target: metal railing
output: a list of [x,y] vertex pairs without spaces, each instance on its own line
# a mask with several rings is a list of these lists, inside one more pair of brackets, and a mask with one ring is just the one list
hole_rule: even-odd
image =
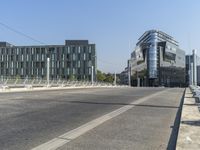
[[93,82],[93,83],[89,81],[85,81],[69,80],[63,80],[59,79],[55,80],[56,79],[51,80],[50,79],[48,83],[47,80],[41,79],[29,79],[27,78],[23,79],[19,78],[21,79],[8,79],[0,80],[0,88],[4,89],[17,88],[27,88],[44,87],[76,87],[81,86],[79,87],[94,86],[100,86],[98,87],[105,86],[110,86],[108,87],[115,86],[126,86],[124,85],[117,85],[109,83],[103,82]]
[[200,112],[200,87],[198,86],[190,85],[189,87],[193,95],[193,97],[194,97],[199,110]]

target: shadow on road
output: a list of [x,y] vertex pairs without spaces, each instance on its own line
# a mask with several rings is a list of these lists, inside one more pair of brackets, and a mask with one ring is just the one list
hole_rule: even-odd
[[160,105],[155,105],[141,104],[136,104],[122,103],[111,103],[99,102],[95,102],[83,101],[85,102],[81,101],[70,101],[70,103],[75,103],[88,104],[92,104],[97,105],[95,104],[100,105],[122,105],[120,106],[126,105],[130,105],[134,106],[138,107],[136,106],[142,107],[146,107],[161,108],[166,108],[175,109],[180,108],[175,106]]

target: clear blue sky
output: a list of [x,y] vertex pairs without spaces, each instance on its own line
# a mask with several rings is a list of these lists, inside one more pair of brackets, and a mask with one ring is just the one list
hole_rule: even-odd
[[[190,49],[196,48],[200,54],[200,0],[5,0],[1,0],[0,18],[0,22],[7,24],[11,27],[47,44],[64,44],[64,39],[87,39],[91,42],[96,44],[98,60],[98,68],[103,71],[108,72],[121,72],[124,68],[131,53],[138,39],[146,30],[153,29],[159,29],[173,36],[180,43],[180,47],[188,53]],[[12,32],[1,26],[0,27],[0,41],[7,41],[15,45],[29,45],[38,44],[38,43]]]

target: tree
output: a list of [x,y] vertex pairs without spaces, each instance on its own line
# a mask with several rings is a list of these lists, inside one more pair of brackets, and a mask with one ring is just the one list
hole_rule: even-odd
[[114,74],[108,73],[107,74],[103,73],[99,70],[97,70],[97,81],[104,82],[113,83],[114,81]]
[[114,78],[112,74],[108,73],[107,75],[106,73],[106,79],[103,81],[107,82],[112,83],[114,82]]
[[74,81],[76,79],[74,75],[70,75],[69,79],[70,81]]
[[105,74],[103,73],[99,70],[97,70],[97,81],[103,82],[106,78]]

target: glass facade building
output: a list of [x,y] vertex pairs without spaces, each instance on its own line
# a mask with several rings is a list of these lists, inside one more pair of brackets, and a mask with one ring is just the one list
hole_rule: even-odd
[[86,80],[91,80],[92,65],[94,69],[94,80],[96,76],[96,51],[95,44],[89,44],[88,40],[66,40],[64,45],[50,45],[28,46],[15,46],[10,44],[6,42],[0,42],[0,77],[5,79],[6,78],[37,78],[46,79],[47,75],[47,58],[50,58],[50,79],[63,79]]
[[161,31],[155,30],[149,30],[151,31],[146,31],[139,39],[134,50],[131,55],[131,63],[132,85],[136,85],[139,78],[140,86],[184,86],[185,84],[185,52],[179,48],[179,45],[177,41],[172,37],[165,33]]

